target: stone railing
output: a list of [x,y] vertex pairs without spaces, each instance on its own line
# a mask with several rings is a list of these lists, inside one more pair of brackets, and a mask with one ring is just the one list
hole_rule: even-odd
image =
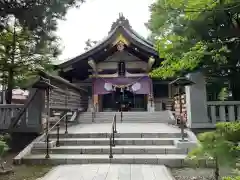
[[209,101],[207,102],[208,108],[208,115],[210,122],[210,123],[215,124],[218,122],[229,122],[233,121],[240,120],[240,101]]

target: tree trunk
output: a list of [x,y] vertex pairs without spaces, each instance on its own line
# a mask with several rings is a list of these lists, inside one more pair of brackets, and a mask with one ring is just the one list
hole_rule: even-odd
[[12,93],[14,85],[14,74],[12,68],[10,68],[8,74],[8,80],[7,89],[6,98],[6,102],[7,104],[11,104],[12,102]]
[[12,102],[12,92],[14,85],[14,65],[15,61],[16,45],[16,19],[15,17],[14,22],[13,36],[12,49],[12,53],[11,62],[10,66],[8,70],[8,85],[7,89],[6,100],[7,104],[11,104]]
[[219,158],[215,157],[215,174],[214,172],[215,176],[215,180],[219,180],[220,173],[219,170],[219,166],[218,159]]

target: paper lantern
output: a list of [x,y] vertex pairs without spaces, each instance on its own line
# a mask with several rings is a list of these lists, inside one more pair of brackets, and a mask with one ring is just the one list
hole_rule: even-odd
[[132,87],[132,91],[135,92],[139,90],[140,90],[141,86],[141,84],[137,82],[138,83],[133,84]]
[[107,91],[112,91],[113,90],[113,86],[112,83],[106,83],[105,82],[104,87]]

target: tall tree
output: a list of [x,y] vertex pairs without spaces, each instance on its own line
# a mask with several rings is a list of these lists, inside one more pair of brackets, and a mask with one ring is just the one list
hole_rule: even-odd
[[240,0],[219,0],[215,1],[209,0],[202,0],[198,1],[192,0],[159,0],[151,6],[151,17],[148,23],[148,27],[156,37],[156,47],[164,60],[161,65],[161,67],[154,70],[151,75],[155,77],[159,77],[163,78],[177,76],[190,71],[198,69],[202,69],[210,76],[226,77],[230,82],[230,87],[234,100],[240,100],[240,96],[238,92],[240,91],[240,84],[237,79],[240,77],[240,70],[239,72],[240,62],[238,56],[238,52],[240,48],[239,40],[240,14]]
[[57,43],[49,40],[42,41],[41,44],[37,44],[37,43],[33,34],[25,28],[20,27],[18,22],[14,22],[14,24],[9,26],[3,30],[0,34],[0,70],[2,74],[2,80],[1,84],[7,87],[7,92],[6,99],[7,103],[11,103],[12,97],[12,89],[28,78],[36,73],[37,69],[42,68],[46,70],[50,68],[52,63],[51,63],[54,58],[59,54]]
[[[0,54],[0,61],[4,83],[7,84],[7,102],[11,104],[12,94],[12,89],[19,80],[25,79],[27,75],[32,74],[38,66],[46,67],[47,64],[50,64],[50,56],[55,57],[58,53],[57,47],[55,44],[57,38],[54,32],[57,28],[57,20],[64,19],[68,9],[72,7],[78,7],[85,0],[13,0],[0,0],[0,32],[2,40],[0,46],[1,51]],[[28,68],[33,69],[30,72]]]
[[8,21],[9,15],[13,15],[19,22],[21,27],[27,27],[29,31],[31,31],[39,38],[49,38],[53,35],[49,32],[55,31],[57,27],[57,19],[64,19],[65,16],[69,8],[74,7],[78,7],[85,0],[0,0],[0,25],[1,29],[5,28]]

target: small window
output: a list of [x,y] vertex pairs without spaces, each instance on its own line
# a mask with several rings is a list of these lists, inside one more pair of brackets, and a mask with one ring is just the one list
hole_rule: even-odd
[[125,62],[119,62],[118,67],[118,72],[119,76],[125,76]]

